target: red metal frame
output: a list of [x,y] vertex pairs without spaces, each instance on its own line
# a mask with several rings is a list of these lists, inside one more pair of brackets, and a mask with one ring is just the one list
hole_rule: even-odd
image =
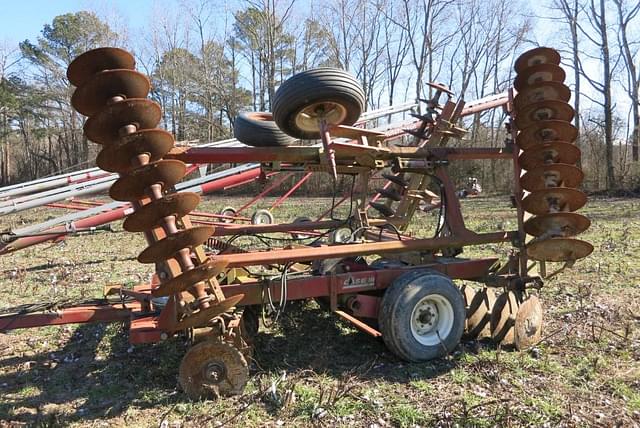
[[[435,168],[435,175],[442,181],[446,203],[446,220],[450,235],[425,239],[391,239],[378,242],[295,248],[272,248],[268,251],[224,254],[229,268],[261,265],[266,266],[373,255],[420,253],[432,261],[416,266],[378,270],[356,269],[347,273],[290,278],[287,282],[287,300],[295,300],[328,296],[332,311],[373,336],[381,334],[357,318],[376,318],[382,293],[398,276],[414,269],[435,269],[454,279],[486,281],[497,258],[464,259],[437,257],[434,253],[443,249],[490,243],[509,242],[522,245],[523,233],[521,199],[523,194],[516,179],[514,188],[518,210],[518,230],[476,234],[466,228],[454,187],[445,169],[439,166]],[[355,158],[362,156],[383,159],[408,158],[406,165],[420,169],[425,162],[465,159],[511,159],[514,163],[514,172],[518,177],[517,151],[489,148],[451,148],[441,147],[385,148],[346,143],[331,142],[328,126],[321,122],[323,151],[316,147],[262,148],[200,148],[174,149],[169,157],[193,164],[220,163],[277,162],[280,168],[288,163],[307,163],[322,167],[335,175],[342,166],[353,166]],[[122,293],[137,300],[129,302],[100,305],[84,305],[62,309],[53,313],[28,314],[0,317],[0,330],[73,323],[131,320],[131,343],[157,342],[166,335],[168,321],[176,319],[176,300],[172,297],[159,315],[149,314],[152,283]],[[345,222],[332,220],[321,221],[328,211],[316,221],[266,225],[237,225],[225,224],[215,229],[214,236],[260,233],[306,231],[341,227]],[[243,295],[240,305],[263,304],[264,292],[268,288],[274,301],[280,301],[281,284],[277,281],[251,281],[221,286],[225,297]],[[507,95],[500,94],[464,107],[464,103],[447,103],[443,111],[452,116],[462,116],[511,103],[514,94],[510,91]],[[201,185],[202,193],[228,188],[260,177],[262,169],[257,168]],[[122,218],[131,210],[129,206],[76,222],[75,227],[91,227]],[[278,179],[237,211],[244,210],[291,177],[291,172]],[[307,172],[298,182],[272,204],[271,208],[277,207],[303,184],[314,172]],[[50,239],[46,237],[21,238],[13,243],[15,249]],[[386,141],[405,135],[404,131],[396,129],[386,133]],[[51,205],[58,207],[78,209],[80,203]],[[206,213],[193,213],[206,218],[218,218],[222,216]],[[521,256],[521,272],[526,272],[526,256]],[[51,230],[53,236],[65,230],[62,226]],[[338,308],[339,300],[343,300],[346,311]],[[370,225],[386,221],[369,220]],[[345,195],[338,203],[346,201],[350,195]]]

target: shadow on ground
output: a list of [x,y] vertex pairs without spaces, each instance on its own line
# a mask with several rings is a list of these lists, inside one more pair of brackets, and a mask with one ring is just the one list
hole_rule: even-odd
[[[4,394],[0,406],[0,419],[31,424],[54,425],[81,422],[84,418],[98,419],[115,417],[124,413],[129,407],[146,408],[189,401],[177,388],[177,369],[186,346],[181,338],[175,338],[160,344],[130,348],[126,330],[121,324],[100,325],[88,323],[73,330],[63,327],[52,332],[51,345],[33,343],[32,347],[39,350],[0,358],[0,386]],[[382,342],[352,328],[312,303],[293,303],[278,323],[266,331],[262,326],[256,342],[252,372],[279,374],[284,370],[292,374],[309,370],[335,378],[348,374],[364,380],[379,378],[389,382],[406,382],[410,380],[434,378],[456,367],[456,359],[452,357],[423,364],[409,364],[402,362],[387,351]]]

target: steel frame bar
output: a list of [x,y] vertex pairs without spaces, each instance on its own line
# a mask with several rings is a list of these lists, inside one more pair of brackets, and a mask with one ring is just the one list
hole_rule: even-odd
[[290,249],[273,249],[269,251],[232,254],[225,255],[225,260],[229,261],[228,268],[260,265],[282,264],[290,262],[306,262],[314,260],[330,258],[341,258],[362,255],[383,254],[416,251],[431,251],[446,248],[452,248],[491,243],[509,242],[518,237],[518,231],[510,231],[506,232],[496,232],[479,234],[471,233],[462,237],[455,236],[424,239],[414,239],[398,241],[390,241],[359,244],[346,244],[317,247],[310,247]]
[[139,312],[143,309],[141,303],[136,301],[115,304],[97,305],[82,305],[66,308],[53,312],[11,315],[4,316],[0,318],[0,331],[49,325],[57,325],[77,323],[102,322],[108,322],[130,320],[132,312]]
[[285,180],[294,175],[294,173],[288,173],[284,174],[268,186],[266,188],[250,201],[238,209],[235,214],[237,214],[243,211],[254,204],[259,200],[263,198],[270,192],[282,184]]
[[[366,270],[341,274],[316,276],[301,278],[288,278],[287,283],[287,300],[297,300],[335,295],[360,293],[386,289],[398,276],[409,271],[417,269],[432,269],[441,272],[454,279],[480,280],[488,274],[490,267],[499,259],[495,258],[463,259],[449,259],[439,262],[437,258],[434,262],[419,266],[393,269]],[[255,281],[238,284],[220,285],[226,297],[241,294],[245,295],[239,305],[251,305],[263,303],[263,293],[265,287],[269,287],[274,301],[280,301],[280,281],[271,281],[263,282]],[[333,283],[335,288],[331,290]]]

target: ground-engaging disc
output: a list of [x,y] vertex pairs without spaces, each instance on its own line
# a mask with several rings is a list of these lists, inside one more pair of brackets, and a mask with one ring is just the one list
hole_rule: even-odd
[[540,341],[542,331],[543,311],[542,306],[537,296],[531,294],[519,307],[516,316],[514,330],[514,336],[515,345],[518,350],[522,350],[535,345]]
[[537,102],[546,101],[556,101],[569,102],[571,95],[571,91],[566,85],[560,82],[556,82],[552,81],[546,82],[543,81],[526,87],[514,97],[514,104],[516,111],[520,111],[529,105]]
[[572,165],[558,163],[546,164],[527,171],[520,179],[521,187],[528,191],[532,191],[541,190],[550,187],[567,187],[576,188],[583,182],[584,174],[580,168]]
[[106,146],[99,153],[96,159],[96,164],[105,171],[123,173],[135,168],[137,164],[132,163],[139,155],[145,154],[149,157],[148,162],[154,162],[159,160],[163,157],[173,148],[174,144],[173,136],[168,132],[157,128],[142,130],[122,137],[118,143]]
[[196,193],[186,192],[166,195],[160,199],[154,200],[138,209],[126,218],[123,224],[123,228],[130,232],[142,232],[150,230],[158,226],[165,217],[172,216],[183,217],[196,208],[201,199]]
[[174,256],[180,250],[184,248],[191,248],[203,243],[213,234],[214,228],[209,226],[200,226],[187,229],[181,230],[174,234],[166,236],[166,237],[154,242],[147,247],[137,258],[140,263],[156,263],[164,261]]
[[565,212],[570,212],[578,210],[586,204],[587,199],[585,194],[578,190],[570,188],[549,188],[532,192],[522,200],[522,205],[524,210],[535,215],[547,214],[554,211]]
[[[216,340],[205,340],[194,345],[184,356],[179,367],[178,382],[185,393],[193,400],[216,399],[222,396],[241,394],[249,378],[249,369],[246,359],[240,351],[230,343]],[[208,310],[209,315],[216,310]]]
[[519,129],[523,129],[536,123],[537,122],[548,120],[559,120],[568,122],[572,120],[574,116],[574,110],[569,104],[563,101],[546,100],[530,104],[521,110],[518,111],[515,121],[516,125]]
[[526,246],[527,250],[527,254],[531,259],[539,261],[560,262],[574,261],[586,257],[593,252],[594,248],[589,242],[571,238],[549,238],[542,240],[534,241]]
[[573,144],[561,141],[550,141],[552,142],[538,143],[531,146],[521,154],[518,160],[521,168],[525,170],[530,170],[543,165],[554,163],[559,163],[573,165],[580,159],[581,153],[579,148]]
[[109,195],[113,200],[131,202],[148,196],[149,185],[160,184],[164,189],[173,186],[184,177],[186,170],[186,166],[183,162],[176,160],[160,160],[160,161],[144,165],[130,171],[118,179],[109,190]]
[[568,212],[559,212],[557,213],[545,214],[532,217],[524,223],[524,229],[526,233],[534,237],[538,237],[543,235],[551,237],[568,237],[577,235],[588,229],[590,225],[590,220],[584,216],[576,213]]
[[516,138],[516,142],[519,147],[525,151],[539,143],[558,141],[573,142],[577,138],[578,130],[568,122],[559,120],[543,120],[535,123],[521,130]]
[[527,87],[542,82],[554,81],[563,83],[566,75],[563,69],[557,65],[551,64],[539,64],[527,68],[521,73],[519,73],[514,82],[515,89],[519,92],[523,91]]
[[490,328],[492,339],[497,343],[507,346],[514,344],[514,330],[515,320],[519,305],[517,297],[514,292],[509,291],[502,294],[497,298],[491,314]]
[[470,339],[476,339],[490,336],[490,321],[491,315],[496,299],[493,289],[486,287],[475,294],[467,309],[467,328],[466,337]]
[[161,109],[159,105],[151,100],[140,98],[132,98],[126,100],[107,105],[97,113],[89,118],[84,125],[84,131],[87,138],[96,143],[106,145],[117,143],[121,135],[121,128],[128,125],[134,125],[137,131],[144,129],[155,128],[159,122],[161,117]]
[[132,55],[128,52],[122,49],[111,47],[104,47],[88,51],[77,57],[69,66],[67,70],[67,77],[74,86],[79,87],[84,83],[92,76],[100,71],[112,69],[135,69],[135,61]]
[[515,72],[519,74],[524,72],[527,68],[541,64],[548,64],[559,65],[561,60],[560,55],[555,49],[544,47],[539,47],[530,50],[520,55],[514,65]]

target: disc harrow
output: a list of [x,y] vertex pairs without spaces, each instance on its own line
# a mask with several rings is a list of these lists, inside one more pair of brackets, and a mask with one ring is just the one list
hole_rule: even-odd
[[[578,131],[569,122],[574,115],[558,51],[539,47],[517,58],[514,90],[467,103],[442,84],[431,84],[434,96],[423,102],[427,109],[411,114],[417,120],[384,130],[357,128],[365,104],[364,91],[347,71],[328,68],[307,70],[284,82],[274,96],[274,112],[243,113],[233,131],[251,146],[174,148],[173,135],[158,128],[162,113],[159,105],[148,99],[149,78],[136,71],[133,56],[118,48],[100,48],[81,55],[69,66],[68,77],[77,88],[72,97],[73,106],[88,117],[84,127],[86,137],[102,147],[96,162],[105,170],[119,175],[108,191],[112,198],[127,204],[124,230],[144,233],[148,246],[137,256],[138,261],[156,266],[153,281],[133,287],[107,287],[104,294],[120,296],[99,305],[65,308],[61,313],[0,316],[0,330],[98,320],[129,320],[131,343],[154,343],[183,331],[193,344],[180,363],[178,382],[191,398],[241,393],[248,378],[248,364],[258,327],[258,310],[267,305],[279,316],[289,300],[314,299],[338,316],[372,337],[381,337],[391,352],[408,361],[419,362],[441,357],[452,351],[464,336],[467,340],[490,339],[499,344],[525,350],[541,340],[543,309],[536,291],[542,288],[546,261],[570,264],[592,252],[592,245],[575,237],[589,228],[589,219],[574,212],[586,204],[586,195],[578,189],[585,175],[577,165],[581,152],[574,144]],[[475,232],[467,228],[457,190],[447,168],[452,161],[486,159],[511,162],[515,172],[513,201],[518,229]],[[258,210],[249,223],[236,215],[288,178],[303,171],[304,177],[275,203],[276,207],[312,174],[321,173],[334,180],[339,173],[353,177],[350,193],[316,220],[302,215],[292,222],[276,224],[269,210]],[[282,172],[286,173],[241,208],[226,207],[218,214],[193,212],[201,197],[180,183],[186,173],[201,164],[248,164],[233,181],[226,175],[213,190]],[[510,115],[503,147],[447,147],[448,139],[459,139],[467,132],[459,126],[463,117],[500,107]],[[467,245],[508,244],[512,246],[505,264],[498,257],[472,258],[457,257]],[[438,214],[431,237],[414,236],[407,229],[418,208]],[[387,182],[370,197],[370,181],[377,173]],[[319,138],[323,144],[293,146],[293,138]],[[350,200],[347,218],[334,216],[337,204]],[[297,243],[279,246],[273,233],[288,234]],[[265,245],[246,244],[236,237],[257,237]],[[540,276],[530,275],[530,259],[540,263]],[[195,228],[189,218],[198,215],[206,218]],[[377,219],[368,217],[368,208],[380,214]],[[459,289],[453,280],[466,281]]]
[[231,309],[242,299],[242,294],[226,300],[215,278],[227,266],[223,258],[205,259],[202,245],[213,233],[214,228],[209,226],[191,227],[188,215],[198,204],[200,199],[196,193],[189,192],[170,194],[172,187],[184,177],[187,167],[183,161],[162,159],[173,148],[173,138],[170,133],[157,128],[161,115],[160,106],[147,98],[150,88],[149,78],[134,70],[135,61],[129,52],[115,48],[100,48],[81,55],[71,63],[67,73],[70,81],[77,87],[72,97],[72,104],[75,109],[88,117],[83,130],[88,139],[103,146],[97,160],[99,166],[106,170],[119,173],[119,178],[108,191],[113,200],[132,202],[135,211],[125,219],[124,229],[131,232],[144,232],[149,246],[137,256],[140,263],[154,263],[160,283],[153,291],[153,296],[170,296],[177,305],[176,318],[166,320],[166,331],[179,331],[189,328],[206,326],[212,319]]

